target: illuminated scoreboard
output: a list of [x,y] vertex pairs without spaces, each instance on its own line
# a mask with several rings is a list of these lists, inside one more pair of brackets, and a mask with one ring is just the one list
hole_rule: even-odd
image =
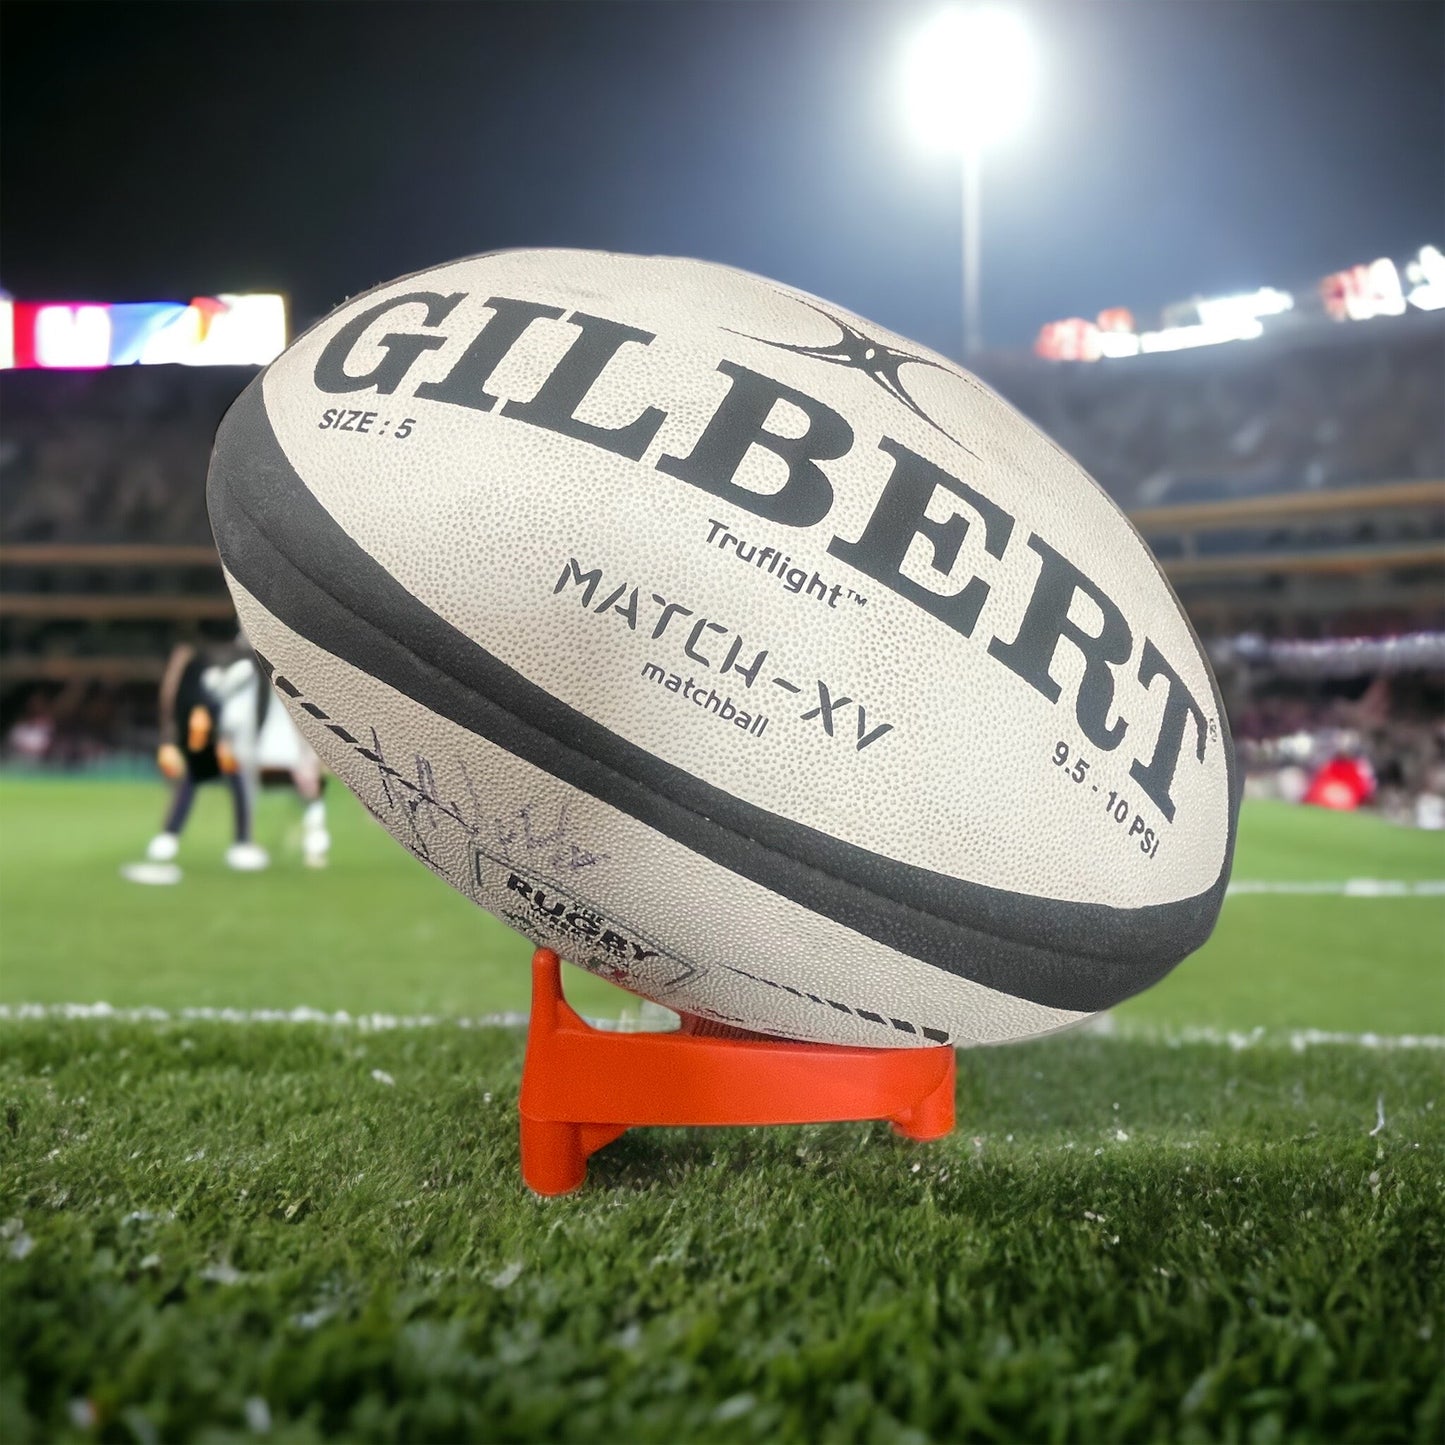
[[[1165,308],[1159,329],[1139,331],[1129,310],[1116,307],[1099,314],[1096,322],[1077,317],[1046,323],[1034,343],[1035,354],[1052,361],[1094,361],[1257,339],[1297,309],[1294,294],[1263,286],[1251,293],[1212,298],[1199,297]],[[1302,313],[1336,321],[1360,321],[1404,315],[1410,307],[1426,312],[1445,309],[1445,252],[1426,244],[1400,268],[1388,257],[1333,273],[1300,297]]]
[[195,366],[261,366],[273,360],[286,346],[286,305],[280,294],[221,294],[182,302],[105,303],[85,302],[35,302],[0,299],[0,369],[96,369],[137,364],[177,364]]

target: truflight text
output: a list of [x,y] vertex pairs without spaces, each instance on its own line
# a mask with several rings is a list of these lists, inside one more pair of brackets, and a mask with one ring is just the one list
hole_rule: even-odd
[[840,584],[826,582],[815,569],[810,575],[806,569],[792,565],[791,557],[772,546],[759,547],[756,543],[749,543],[731,531],[727,522],[709,518],[708,544],[725,551],[731,548],[737,558],[778,579],[788,591],[824,602],[829,608],[836,608],[840,596],[846,593],[859,601],[863,600],[851,589],[846,589]]

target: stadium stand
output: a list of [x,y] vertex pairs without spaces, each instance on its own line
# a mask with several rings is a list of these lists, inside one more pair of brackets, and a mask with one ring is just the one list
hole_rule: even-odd
[[[1427,661],[1304,677],[1264,663],[1234,645],[1239,638],[1326,639],[1445,632],[1445,312],[1356,323],[1307,325],[1245,343],[1087,364],[1047,362],[1026,354],[987,355],[976,367],[984,379],[1077,457],[1135,518],[1212,649],[1245,755],[1261,774],[1314,763],[1345,742],[1370,752],[1386,803],[1445,789],[1445,671]],[[154,744],[156,681],[174,643],[228,638],[236,625],[210,543],[203,480],[216,424],[252,370],[147,367],[85,372],[0,372],[0,734],[8,757],[77,762],[121,752],[148,753]]]
[[[985,379],[1082,462],[1134,516],[1211,650],[1252,794],[1299,801],[1327,768],[1358,765],[1371,781],[1370,805],[1399,822],[1445,827],[1445,449],[1445,317],[1409,313],[1359,324],[1293,326],[1246,343],[1084,364],[995,355],[980,367]],[[1405,636],[1430,640],[1414,650],[1346,640]]]
[[4,419],[0,450],[0,535],[6,545],[45,543],[210,544],[203,485],[211,439],[225,409],[254,373],[240,368],[125,367],[93,371],[20,371],[0,373],[0,402]]
[[1072,454],[1129,510],[1445,475],[1445,429],[1440,416],[1445,387],[1445,320],[1440,313],[1411,313],[1361,324],[1301,326],[1247,342],[1087,364],[1042,362],[1031,356],[994,355],[979,363],[982,377]]
[[174,640],[233,636],[234,614],[220,577],[205,511],[204,482],[212,436],[223,412],[255,372],[241,368],[130,367],[93,371],[0,371],[0,723],[8,753],[77,763],[118,750],[149,753],[154,747],[156,683]]

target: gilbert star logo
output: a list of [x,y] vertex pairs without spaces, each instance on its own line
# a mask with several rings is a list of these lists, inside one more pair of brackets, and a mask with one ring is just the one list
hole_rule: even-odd
[[861,372],[891,397],[944,437],[974,455],[970,449],[949,433],[924,411],[907,389],[901,377],[902,367],[907,364],[921,365],[956,376],[955,369],[930,358],[903,351],[867,336],[849,322],[822,307],[792,295],[793,300],[822,316],[839,328],[841,338],[829,345],[812,346],[782,342],[737,331],[732,332],[771,347]]

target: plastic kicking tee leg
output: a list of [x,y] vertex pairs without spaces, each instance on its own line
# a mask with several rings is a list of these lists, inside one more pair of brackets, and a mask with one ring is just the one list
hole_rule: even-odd
[[943,1137],[954,1129],[956,1056],[952,1048],[874,1049],[757,1038],[722,1038],[688,1032],[642,1034],[598,1031],[585,1023],[568,1005],[562,992],[559,958],[552,950],[538,949],[532,959],[532,1004],[519,1107],[522,1175],[529,1188],[541,1195],[563,1194],[579,1187],[585,1179],[588,1157],[635,1125],[749,1125],[887,1119],[900,1134],[919,1141]]

